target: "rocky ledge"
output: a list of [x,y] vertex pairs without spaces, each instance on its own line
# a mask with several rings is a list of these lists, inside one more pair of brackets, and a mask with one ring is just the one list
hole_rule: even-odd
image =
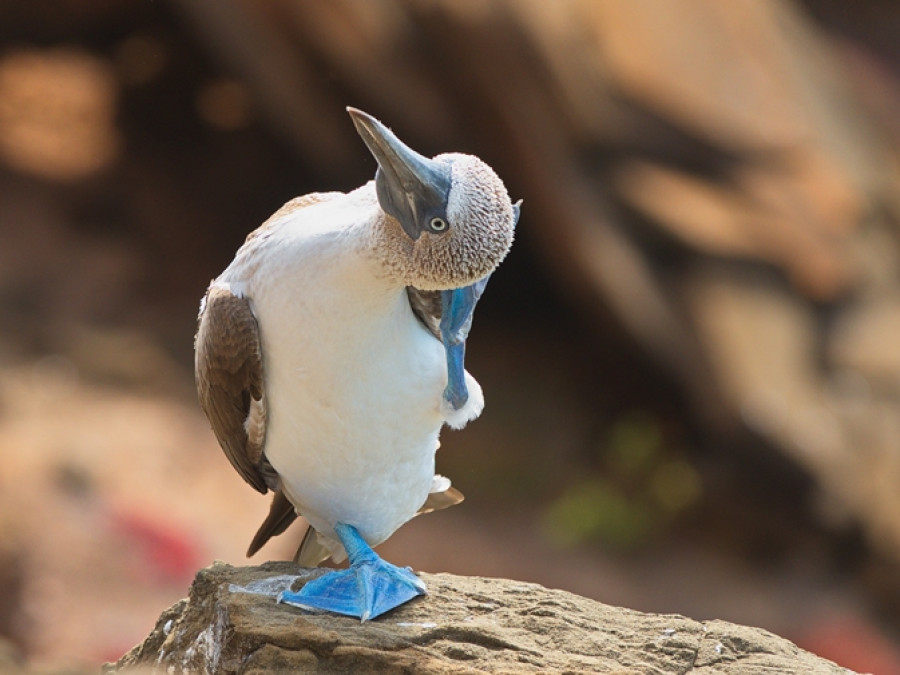
[[851,672],[820,658],[767,631],[716,620],[702,622],[676,615],[655,615],[609,606],[566,592],[509,580],[422,573],[431,593],[371,622],[300,610],[274,601],[279,592],[321,574],[322,570],[304,570],[289,562],[274,562],[255,567],[234,567],[219,562],[199,572],[187,597],[164,612],[146,640],[115,663],[105,666],[104,673],[280,673],[414,673],[418,674],[533,673],[612,673],[626,675],[739,673],[743,674],[847,674]]

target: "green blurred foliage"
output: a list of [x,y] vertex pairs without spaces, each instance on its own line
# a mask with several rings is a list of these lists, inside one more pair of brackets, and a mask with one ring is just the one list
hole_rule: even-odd
[[593,541],[613,550],[632,550],[646,544],[664,528],[693,506],[702,497],[702,482],[697,471],[677,445],[668,439],[659,420],[645,412],[632,412],[621,417],[610,426],[600,447],[598,467],[593,473],[571,483],[543,512],[541,525],[544,536],[555,545],[568,548]]

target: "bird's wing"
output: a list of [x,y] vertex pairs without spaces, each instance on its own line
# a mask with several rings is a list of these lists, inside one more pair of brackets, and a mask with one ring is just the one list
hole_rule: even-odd
[[[232,465],[249,484],[263,494],[269,489],[276,491],[268,514],[248,547],[247,557],[252,556],[272,537],[282,533],[298,516],[293,505],[279,488],[279,478],[264,455],[266,424],[266,408],[259,327],[248,300],[236,294],[225,284],[213,283],[202,301],[195,345],[195,374],[200,404],[210,421],[216,437]],[[255,246],[294,211],[341,196],[339,192],[306,194],[288,201],[258,228],[248,235],[239,255]]]
[[246,554],[248,558],[254,555],[269,539],[282,533],[298,518],[295,508],[281,490],[275,490],[269,513],[259,528],[249,546]]
[[414,314],[421,323],[434,335],[436,339],[441,340],[440,326],[442,307],[441,291],[423,291],[408,285],[407,292],[409,302]]
[[195,374],[200,404],[208,418],[217,439],[234,468],[249,484],[262,493],[277,483],[263,453],[265,434],[266,413],[259,328],[247,299],[234,294],[226,285],[212,284],[202,303],[195,345]]

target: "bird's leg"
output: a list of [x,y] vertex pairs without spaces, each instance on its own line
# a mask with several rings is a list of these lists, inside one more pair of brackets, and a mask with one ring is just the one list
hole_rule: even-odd
[[[490,278],[490,274],[482,279],[462,288],[441,291],[442,311],[440,326],[441,339],[445,348],[448,372],[448,383],[443,393],[444,399],[456,410],[463,409],[468,399],[468,393],[465,381],[465,343],[471,328],[474,309]],[[520,200],[513,205],[513,227],[517,226],[522,201]]]
[[443,394],[444,399],[449,402],[454,410],[461,410],[468,400],[468,392],[465,382],[465,369],[464,365],[465,347],[465,341],[453,344],[445,344],[448,373],[448,383]]
[[448,383],[443,394],[445,400],[450,403],[454,410],[460,410],[468,401],[468,393],[465,381],[465,342],[471,327],[474,309],[486,286],[490,275],[468,286],[456,289],[441,291],[442,307],[442,315],[440,325],[441,338],[445,348],[448,372]]
[[305,584],[298,592],[282,592],[277,601],[306,608],[320,609],[346,615],[359,617],[363,621],[369,620],[401,605],[417,596],[426,594],[426,585],[408,568],[401,568],[382,560],[352,526],[339,523],[334,528],[348,555],[350,565],[349,569],[330,572]]

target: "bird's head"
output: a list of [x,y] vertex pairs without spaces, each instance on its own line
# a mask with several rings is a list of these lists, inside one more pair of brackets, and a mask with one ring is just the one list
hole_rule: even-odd
[[443,290],[465,286],[489,275],[506,255],[511,245],[520,204],[512,204],[504,184],[492,169],[477,157],[463,154],[443,154],[429,159],[412,150],[375,118],[354,108],[348,108],[357,130],[379,164],[375,179],[378,202],[387,217],[377,235],[376,245],[387,267],[406,284],[424,290]]

